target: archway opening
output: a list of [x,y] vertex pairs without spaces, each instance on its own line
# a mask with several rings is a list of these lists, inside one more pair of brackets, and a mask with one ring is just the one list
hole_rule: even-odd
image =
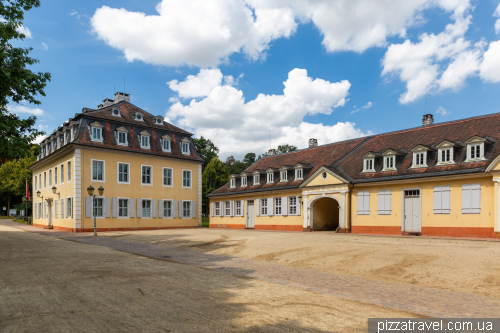
[[331,198],[325,197],[318,200],[314,202],[313,209],[313,231],[335,231],[339,226],[339,205],[336,200]]

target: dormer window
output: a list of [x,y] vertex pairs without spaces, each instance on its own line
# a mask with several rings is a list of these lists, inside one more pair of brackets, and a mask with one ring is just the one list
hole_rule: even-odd
[[236,186],[236,180],[235,178],[231,178],[230,181],[230,188],[235,188]]
[[274,172],[268,172],[267,175],[267,184],[274,183]]
[[466,162],[474,161],[483,160],[485,159],[484,154],[484,143],[487,140],[477,136],[474,136],[465,142],[467,145],[467,157]]
[[128,146],[127,130],[123,127],[119,127],[116,132],[117,134],[117,144],[120,145],[124,146]]
[[96,122],[90,125],[91,131],[91,141],[97,142],[101,142],[103,141],[102,134],[102,130],[103,126],[100,123]]
[[121,110],[116,108],[112,110],[111,113],[113,116],[117,117],[121,117]]
[[382,171],[394,170],[395,168],[395,156],[393,155],[389,155],[391,156],[385,156],[384,159],[384,170]]
[[364,161],[364,165],[363,172],[374,172],[374,158],[365,158]]
[[303,168],[297,168],[299,169],[295,169],[295,180],[303,180]]
[[255,174],[253,177],[253,185],[260,185],[260,174]]
[[144,121],[143,119],[143,115],[141,113],[137,112],[136,112],[134,116],[135,120],[140,121]]
[[423,145],[417,145],[416,147],[412,149],[413,154],[412,167],[412,168],[416,168],[427,167],[427,153],[429,149],[429,148]]
[[67,143],[67,131],[64,131],[63,134],[64,145],[68,144]]
[[141,148],[146,149],[150,149],[150,134],[146,131],[144,131],[140,133],[141,144]]
[[183,139],[181,143],[182,145],[181,150],[182,148],[182,154],[189,155],[190,153],[189,145],[189,141],[187,139]]
[[163,125],[163,117],[159,116],[156,116],[155,119],[155,124],[158,125]]
[[70,141],[73,141],[74,139],[75,132],[75,128],[76,127],[72,126],[70,132],[71,132],[71,136]]
[[171,139],[168,135],[164,135],[166,136],[163,136],[161,141],[162,151],[167,152],[171,152]]
[[245,176],[243,177],[241,177],[241,187],[246,187],[247,185],[247,177]]
[[447,140],[444,140],[444,141],[437,145],[438,151],[437,153],[438,157],[438,161],[437,165],[442,165],[453,164],[454,162],[454,148],[455,144],[454,143]]
[[288,181],[287,176],[287,170],[283,170],[281,171],[280,172],[280,182],[286,182]]

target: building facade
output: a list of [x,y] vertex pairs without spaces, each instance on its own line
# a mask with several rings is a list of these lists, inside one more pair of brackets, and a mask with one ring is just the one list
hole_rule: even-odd
[[500,179],[500,114],[492,114],[434,125],[432,115],[425,115],[420,127],[320,146],[312,138],[307,149],[263,158],[239,175],[232,175],[229,183],[210,194],[211,210],[210,227],[251,228],[269,230],[333,230],[340,232],[383,234],[410,234],[444,236],[498,237],[500,228],[500,199],[498,183]]
[[[33,173],[33,188],[35,193],[33,202],[34,225],[76,232],[93,231],[95,213],[98,230],[127,230],[201,226],[201,168],[203,161],[197,152],[191,138],[192,134],[165,122],[161,116],[154,116],[130,103],[129,94],[115,93],[115,100],[107,99],[96,109],[85,108],[73,118],[67,121],[41,143],[41,152],[36,161],[30,168]],[[98,188],[104,188],[103,195],[92,199],[87,190],[91,185],[98,195]]]

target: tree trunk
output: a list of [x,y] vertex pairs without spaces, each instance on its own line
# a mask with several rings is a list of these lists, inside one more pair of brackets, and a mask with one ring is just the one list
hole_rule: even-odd
[[9,193],[8,199],[7,214],[6,212],[7,216],[9,216],[10,212],[11,200],[11,194]]

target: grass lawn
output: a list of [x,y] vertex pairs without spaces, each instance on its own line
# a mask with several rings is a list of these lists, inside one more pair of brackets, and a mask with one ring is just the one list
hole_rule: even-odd
[[209,217],[203,217],[202,220],[202,227],[209,227]]
[[13,219],[12,221],[20,223],[27,224],[32,225],[26,222],[22,219]]

